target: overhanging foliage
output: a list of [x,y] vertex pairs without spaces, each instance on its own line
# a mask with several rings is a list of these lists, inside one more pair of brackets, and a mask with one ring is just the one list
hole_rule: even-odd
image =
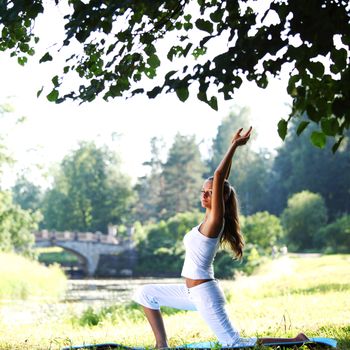
[[[255,82],[260,88],[266,88],[270,76],[281,76],[282,67],[289,73],[288,92],[293,99],[292,111],[288,120],[281,120],[278,125],[280,137],[285,139],[289,119],[307,113],[308,121],[301,121],[297,132],[301,133],[311,121],[320,125],[320,131],[313,134],[311,140],[317,147],[324,147],[327,136],[334,139],[333,152],[337,149],[350,125],[350,79],[349,56],[350,34],[350,8],[348,1],[334,0],[298,0],[272,1],[267,9],[261,11],[263,1],[201,0],[159,0],[121,1],[96,0],[88,1],[75,0],[63,1],[55,0],[56,5],[66,4],[64,48],[78,42],[83,51],[68,56],[63,71],[52,79],[53,89],[47,96],[50,101],[59,102],[70,99],[82,102],[94,100],[100,94],[105,99],[121,96],[130,97],[144,92],[152,99],[161,93],[175,92],[180,100],[187,101],[190,85],[196,85],[198,99],[217,109],[217,96],[222,95],[227,101],[232,98],[244,79]],[[34,55],[34,49],[39,40],[33,29],[37,17],[46,11],[42,0],[22,0],[18,1],[0,1],[0,51],[10,51],[23,66],[27,61],[29,56]],[[144,78],[154,79],[161,68],[161,59],[170,61],[181,59],[180,68],[165,72],[161,82],[157,78],[149,89],[145,88]],[[64,78],[73,74],[80,76],[81,85],[73,91],[64,92],[61,86]],[[176,40],[171,42],[166,59],[161,57],[156,43],[166,39],[170,32],[176,35]],[[208,49],[218,38],[225,41],[225,48],[212,57],[208,57]],[[41,57],[40,62],[52,61],[57,54],[52,49]],[[202,33],[200,41],[193,40],[193,33]],[[197,15],[192,11],[195,6],[199,10]]]

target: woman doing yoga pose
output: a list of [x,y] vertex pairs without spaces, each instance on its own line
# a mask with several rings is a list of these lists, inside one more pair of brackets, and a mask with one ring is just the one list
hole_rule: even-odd
[[[204,183],[201,193],[201,204],[205,211],[205,215],[202,222],[185,235],[184,242],[186,252],[185,259],[181,275],[185,278],[185,284],[152,284],[143,286],[135,292],[133,299],[143,306],[147,318],[155,336],[157,348],[168,348],[167,338],[159,306],[166,306],[186,310],[197,310],[216,336],[221,346],[233,346],[240,342],[240,336],[238,331],[231,323],[225,308],[225,299],[224,294],[218,282],[214,277],[213,266],[213,261],[220,244],[225,243],[229,244],[235,256],[241,260],[243,253],[244,241],[240,229],[237,198],[234,190],[227,180],[230,173],[232,159],[236,150],[247,143],[250,138],[252,128],[242,134],[242,129],[238,130],[234,135],[227,151],[214,173],[213,177],[208,178]],[[296,337],[287,339],[275,338],[262,338],[257,341],[263,343],[271,343],[284,340],[288,341],[307,340],[306,335],[300,334]]]

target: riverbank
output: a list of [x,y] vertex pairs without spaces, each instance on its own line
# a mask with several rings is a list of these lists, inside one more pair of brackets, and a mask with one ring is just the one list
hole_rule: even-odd
[[[221,281],[228,301],[228,310],[232,320],[245,336],[292,336],[301,331],[310,336],[321,336],[337,338],[339,343],[339,350],[350,349],[350,328],[348,322],[350,306],[349,294],[350,286],[349,255],[334,255],[336,256],[302,257],[287,257],[278,259],[263,267],[256,275],[249,277],[242,277],[235,281]],[[1,318],[2,336],[0,342],[0,349],[13,350],[57,350],[65,345],[108,341],[138,346],[153,346],[153,340],[151,331],[140,309],[134,306],[123,304],[113,301],[113,296],[118,299],[124,293],[129,293],[141,283],[146,283],[150,280],[134,280],[114,281],[110,280],[101,291],[101,281],[86,294],[86,302],[99,296],[100,300],[95,300],[96,304],[84,303],[86,312],[77,308],[76,299],[82,298],[77,287],[72,296],[73,300],[65,302],[66,310],[61,314],[48,311],[48,316],[26,324],[10,323]],[[174,346],[189,342],[210,340],[214,338],[196,312],[168,312],[165,318],[170,344]],[[101,301],[103,295],[108,299]],[[94,320],[90,324],[89,317]],[[86,284],[92,283],[86,280]]]

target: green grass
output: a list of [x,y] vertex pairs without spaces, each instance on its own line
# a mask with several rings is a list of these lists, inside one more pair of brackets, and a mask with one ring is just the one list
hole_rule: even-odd
[[52,299],[55,301],[64,296],[66,285],[66,278],[63,272],[56,266],[45,267],[37,262],[14,254],[0,253],[0,301],[5,300],[24,300],[36,298],[45,299]]
[[[221,281],[228,301],[228,311],[232,321],[241,331],[243,336],[274,336],[278,337],[295,336],[300,331],[308,335],[334,338],[338,339],[338,350],[350,349],[350,326],[349,322],[350,300],[349,295],[350,273],[350,255],[334,255],[328,256],[302,258],[294,256],[273,261],[265,265],[253,276],[240,278],[236,281]],[[115,342],[130,345],[151,347],[154,343],[153,336],[140,308],[134,304],[98,309],[87,309],[83,314],[77,315],[72,309],[65,317],[55,321],[48,320],[39,324],[15,325],[0,324],[2,331],[0,342],[0,349],[23,350],[60,349],[63,345],[104,342]],[[216,340],[196,312],[175,312],[166,308],[164,320],[168,333],[170,345],[175,346],[190,342]]]

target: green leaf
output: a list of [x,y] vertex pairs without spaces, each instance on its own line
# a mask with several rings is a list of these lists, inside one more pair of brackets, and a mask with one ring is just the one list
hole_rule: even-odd
[[193,24],[191,23],[184,23],[183,28],[187,31],[191,30],[193,28]]
[[144,52],[149,56],[151,56],[155,54],[156,53],[156,49],[154,45],[151,43],[147,42],[147,46],[144,48]]
[[28,52],[28,51],[30,48],[28,44],[26,43],[20,43],[19,45],[19,49],[23,52]]
[[169,71],[165,76],[165,79],[166,81],[170,79],[170,77],[176,73],[178,72],[174,70],[171,70],[173,71]]
[[335,116],[339,118],[341,117],[347,112],[348,108],[346,104],[342,98],[337,98],[333,101],[332,106],[332,112]]
[[225,10],[223,9],[219,9],[214,12],[210,14],[210,18],[213,22],[217,22],[217,23],[221,22],[223,15]]
[[44,88],[43,85],[41,89],[37,91],[37,96],[38,98],[41,94]]
[[193,44],[192,43],[188,43],[182,54],[184,58],[185,57],[186,57]]
[[218,106],[217,99],[214,95],[208,102],[209,106],[216,111],[218,111]]
[[298,97],[300,97],[304,98],[306,93],[306,90],[304,86],[299,86],[296,88]]
[[150,98],[154,98],[159,94],[161,93],[162,89],[162,88],[158,86],[152,89],[152,90],[147,92],[148,97]]
[[196,60],[199,56],[205,55],[207,51],[207,48],[205,47],[198,47],[193,50],[192,54]]
[[152,68],[145,68],[144,71],[145,75],[150,79],[153,79],[156,75],[156,70]]
[[177,22],[175,23],[175,27],[177,30],[181,30],[182,28],[182,23],[181,22]]
[[311,122],[307,121],[304,121],[300,122],[300,123],[297,129],[297,135],[299,136],[305,129],[309,124]]
[[183,86],[181,87],[176,89],[176,93],[179,99],[183,102],[184,102],[188,99],[189,95],[188,86]]
[[331,63],[330,68],[331,73],[336,74],[337,74],[341,71],[337,65],[336,64],[332,64]]
[[137,72],[137,73],[134,74],[133,79],[136,83],[137,82],[141,80],[142,78],[142,74]]
[[101,25],[103,32],[107,34],[111,32],[112,28],[112,21],[110,21],[106,20],[101,22]]
[[17,60],[20,65],[24,66],[27,62],[27,57],[18,57]]
[[119,96],[121,96],[122,95],[121,90],[121,88],[119,84],[114,85],[110,86],[109,90],[110,96],[114,97]]
[[39,13],[43,13],[44,9],[40,2],[36,3],[34,1],[34,4],[28,7],[28,16],[33,19],[37,17]]
[[307,65],[308,70],[312,73],[313,76],[318,77],[322,77],[324,74],[324,67],[322,63],[318,62],[309,62],[308,67]]
[[205,31],[211,34],[212,34],[213,30],[213,24],[209,21],[208,21],[201,19],[197,19],[195,23],[197,28],[200,30]]
[[337,49],[333,49],[331,52],[331,58],[339,70],[346,68],[347,64],[347,51],[343,48],[342,48],[338,50]]
[[335,153],[338,149],[341,143],[344,138],[344,136],[342,136],[332,147],[332,152]]
[[174,56],[175,56],[178,51],[178,46],[174,46],[176,47],[171,47],[167,55],[167,58],[171,61],[172,61]]
[[139,88],[134,90],[131,92],[132,97],[133,96],[136,94],[143,93],[144,93],[144,89],[143,88]]
[[265,74],[261,76],[256,80],[256,82],[258,86],[259,87],[265,89],[268,85],[268,80],[266,75]]
[[53,59],[51,55],[47,52],[47,54],[46,52],[44,56],[42,56],[42,57],[39,61],[39,63],[42,63],[48,61],[52,61]]
[[337,119],[335,118],[323,118],[321,121],[321,127],[324,134],[328,136],[334,136],[338,133],[339,129],[339,124]]
[[311,137],[310,137],[313,144],[314,145],[319,148],[324,148],[326,144],[326,136],[323,132],[319,132],[316,131],[312,132]]
[[310,104],[306,106],[306,112],[309,118],[310,119],[315,122],[319,122],[320,121],[322,117],[322,113],[320,111],[316,110],[314,106]]
[[50,102],[54,102],[58,99],[59,93],[57,90],[54,89],[46,96],[47,98]]
[[286,120],[282,119],[278,122],[278,133],[281,139],[284,140],[285,140],[286,134],[287,134],[287,130],[288,122]]
[[156,68],[160,66],[160,61],[157,55],[152,55],[147,59],[147,63],[153,68]]
[[201,101],[208,103],[208,101],[207,96],[205,91],[199,91],[197,95],[197,98]]
[[348,34],[342,34],[342,38],[341,39],[343,44],[346,45],[350,46],[350,35]]
[[52,78],[52,82],[56,88],[57,87],[60,85],[58,80],[59,78],[57,75]]

